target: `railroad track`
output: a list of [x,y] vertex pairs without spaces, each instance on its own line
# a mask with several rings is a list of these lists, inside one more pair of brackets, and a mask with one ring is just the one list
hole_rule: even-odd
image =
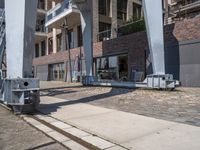
[[[36,113],[38,114],[28,115],[19,115],[20,119],[21,118],[33,127],[42,132],[49,137],[53,139],[65,147],[70,150],[116,150],[114,149],[121,150],[127,150],[127,148],[125,148],[115,143],[106,140],[90,133],[84,131],[66,123],[61,121],[57,119],[43,114],[39,112]],[[5,105],[1,104],[4,108],[10,111],[11,111],[11,109]]]

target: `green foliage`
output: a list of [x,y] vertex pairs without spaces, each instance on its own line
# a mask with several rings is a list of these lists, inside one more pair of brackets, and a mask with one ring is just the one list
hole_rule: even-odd
[[123,26],[118,29],[118,33],[121,35],[126,35],[137,32],[144,31],[146,30],[145,23],[144,19],[137,21],[133,21],[132,19],[128,21],[127,20],[127,24]]

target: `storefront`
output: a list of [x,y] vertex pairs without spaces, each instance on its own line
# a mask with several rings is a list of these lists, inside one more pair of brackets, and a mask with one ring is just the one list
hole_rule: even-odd
[[123,81],[127,81],[128,79],[128,56],[127,54],[123,54],[121,55],[109,56],[97,58],[95,60],[95,72],[98,79],[103,80],[108,80]]

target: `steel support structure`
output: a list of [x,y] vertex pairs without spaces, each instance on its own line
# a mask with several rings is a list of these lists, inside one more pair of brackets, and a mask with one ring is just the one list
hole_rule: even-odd
[[[34,47],[35,42],[34,37],[36,21],[37,0],[5,0],[6,31],[6,45],[7,67],[7,79],[1,79],[3,82],[1,86],[0,99],[2,101],[6,104],[11,105],[18,112],[22,112],[26,105],[29,113],[39,102],[39,80],[31,78],[32,76],[32,63]],[[165,70],[165,57],[164,50],[162,5],[162,0],[143,0],[143,5],[146,24],[149,46],[152,61],[153,69],[153,75],[148,75],[145,81],[141,83],[134,83],[133,87],[137,87],[158,88],[160,89],[175,88],[176,84],[176,80],[175,82],[172,75],[166,75]],[[83,44],[85,56],[86,70],[86,77],[84,81],[84,85],[97,85],[95,78],[92,73],[93,61],[92,28],[93,30],[92,21],[92,5],[93,7],[92,0],[72,0],[77,6],[80,10],[81,21],[83,37]]]
[[1,91],[1,100],[5,103],[9,105],[13,106],[15,111],[20,113],[25,110],[30,112],[39,102],[39,79],[33,79],[32,68],[32,63],[35,41],[35,28],[36,24],[37,4],[37,0],[5,0],[5,6],[6,28],[6,48],[7,70],[7,78],[3,80]]
[[163,25],[163,17],[162,0],[154,0],[152,3],[152,0],[143,0],[143,7],[145,19],[147,33],[149,46],[151,57],[152,64],[153,70],[153,74],[160,75],[165,75],[165,65],[164,46]]
[[72,4],[73,3],[78,7],[80,11],[81,23],[83,38],[83,44],[85,60],[86,74],[85,78],[82,80],[84,85],[87,85],[93,82],[93,35],[92,31],[93,29],[93,25],[92,21],[93,21],[92,17],[93,13],[92,11],[93,5],[93,0],[72,0]]
[[[152,88],[165,89],[169,88],[172,89],[176,86],[178,82],[173,79],[173,75],[166,74],[165,71],[165,61],[164,46],[163,23],[163,17],[162,0],[143,0],[143,6],[146,25],[148,40],[153,69],[153,73],[152,75],[148,75],[144,82],[140,84],[141,83],[136,83],[135,86],[138,87],[143,87]],[[73,2],[77,5],[80,10],[81,18],[81,22],[83,33],[83,45],[85,54],[86,62],[86,77],[83,83],[84,85],[88,85],[97,84],[98,80],[95,81],[95,79],[92,74],[92,55],[93,57],[92,50],[93,49],[92,42],[92,0],[73,0]]]

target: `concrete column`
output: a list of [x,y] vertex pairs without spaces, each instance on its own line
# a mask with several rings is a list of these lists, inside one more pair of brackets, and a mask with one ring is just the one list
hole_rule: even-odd
[[117,29],[118,25],[117,20],[117,1],[115,0],[110,0],[111,4],[110,7],[111,5],[111,10],[110,8],[111,12],[112,21],[111,34],[111,38],[116,38],[117,36]]
[[35,33],[36,19],[37,5],[37,1],[35,0],[5,0],[6,22],[6,43],[7,71],[7,77],[10,78],[19,78],[17,77],[24,78],[31,77],[32,75],[32,62],[33,54],[35,43]]
[[53,32],[53,53],[57,53],[57,39],[56,34],[57,36],[56,29],[54,27]]
[[92,3],[93,7],[92,9],[93,13],[92,11],[93,14],[92,18],[93,22],[93,42],[97,42],[97,36],[99,32],[99,14],[98,9],[99,5],[98,7],[98,1],[100,0],[93,0],[93,5]]
[[164,46],[163,27],[163,25],[162,0],[154,0],[154,3],[152,3],[152,0],[143,0],[144,15],[145,17],[146,26],[148,38],[150,53],[152,61],[153,69],[153,73],[156,74],[162,75],[165,74],[165,65]]
[[86,76],[92,76],[93,74],[92,70],[93,58],[93,45],[92,41],[93,37],[93,32],[92,34],[93,27],[92,25],[93,21],[92,8],[93,4],[92,0],[86,0],[88,1],[84,4],[83,5],[81,9],[81,15],[80,13],[81,18],[81,22],[83,37],[83,44],[85,57],[86,71]]
[[49,48],[48,39],[47,37],[45,41],[46,45],[46,55],[49,55]]
[[53,9],[56,5],[56,2],[53,0],[52,3],[52,7]]
[[47,12],[48,8],[48,0],[45,0],[45,9]]

